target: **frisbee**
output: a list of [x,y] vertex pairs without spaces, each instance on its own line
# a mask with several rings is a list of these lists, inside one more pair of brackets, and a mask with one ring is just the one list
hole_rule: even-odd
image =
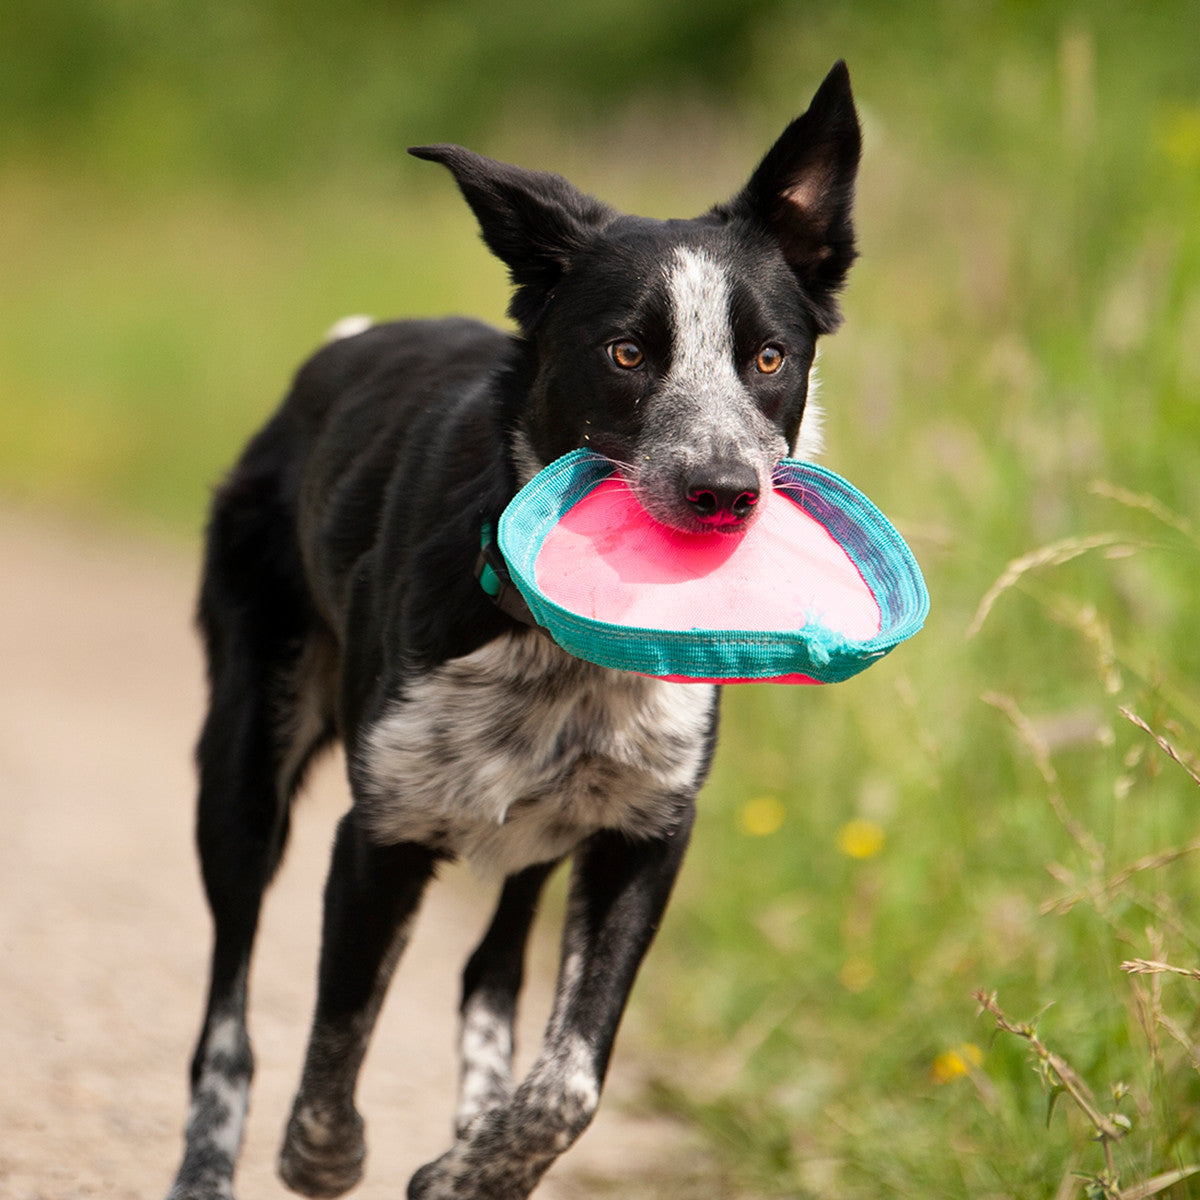
[[512,580],[536,621],[570,654],[603,666],[677,681],[827,683],[847,679],[874,663],[921,628],[929,607],[928,593],[913,554],[890,522],[863,494],[835,473],[810,463],[785,458],[776,469],[772,489],[759,500],[755,520],[741,533],[684,533],[651,519],[610,459],[578,449],[539,471],[504,510],[498,525],[498,545]]

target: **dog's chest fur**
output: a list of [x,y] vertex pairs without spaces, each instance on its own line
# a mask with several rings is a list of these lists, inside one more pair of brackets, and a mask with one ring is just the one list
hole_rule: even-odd
[[537,632],[505,635],[469,655],[447,662],[407,682],[403,694],[394,697],[360,742],[357,766],[368,802],[366,816],[380,841],[414,840],[469,859],[484,869],[510,873],[532,863],[559,858],[596,829],[616,829],[635,837],[651,836],[668,827],[680,797],[693,793],[708,765],[715,714],[715,689],[706,685],[675,684],[600,668],[573,658]]

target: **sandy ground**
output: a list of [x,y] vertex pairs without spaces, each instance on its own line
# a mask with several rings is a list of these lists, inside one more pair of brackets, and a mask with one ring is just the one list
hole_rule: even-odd
[[[162,1196],[176,1166],[185,1104],[185,1066],[197,1028],[207,966],[208,926],[192,852],[192,747],[203,703],[202,668],[190,622],[195,565],[178,547],[91,533],[0,508],[0,1196],[15,1200]],[[366,1065],[360,1096],[371,1146],[366,1179],[354,1197],[399,1197],[412,1169],[446,1149],[452,1108],[454,1017],[460,966],[487,919],[492,892],[458,867],[430,892],[414,943],[401,966]],[[347,800],[339,761],[325,762],[301,804],[287,861],[267,903],[252,982],[251,1030],[259,1063],[237,1188],[243,1200],[289,1195],[273,1174],[273,1159],[298,1072],[312,999],[321,886],[332,829]],[[670,1196],[697,1161],[680,1131],[668,1122],[635,1114],[639,1076],[636,1024],[631,1017],[620,1045],[606,1100],[593,1126],[538,1190],[539,1200]],[[544,1018],[553,963],[552,930],[537,946],[521,1045],[531,1047]]]

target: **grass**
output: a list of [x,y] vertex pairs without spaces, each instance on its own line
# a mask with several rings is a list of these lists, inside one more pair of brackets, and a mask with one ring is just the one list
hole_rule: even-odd
[[[1195,995],[1200,954],[1193,767],[1200,750],[1200,649],[1195,612],[1200,496],[1200,105],[1194,68],[1197,10],[1188,4],[1106,6],[1102,18],[1080,8],[1010,2],[985,5],[849,6],[819,18],[782,9],[749,46],[755,82],[734,114],[703,101],[591,114],[564,133],[512,108],[483,149],[555,167],[621,205],[657,213],[690,212],[729,193],[835,56],[850,59],[867,131],[858,217],[863,254],[846,297],[847,327],[826,345],[821,364],[832,466],[861,486],[902,527],[925,570],[934,605],[925,632],[870,671],[835,688],[730,688],[722,743],[679,894],[634,998],[660,1052],[650,1099],[695,1121],[744,1195],[814,1197],[1189,1196],[1200,1184],[1178,1173],[1198,1161]],[[130,146],[108,155],[103,142],[138,124],[127,112],[85,154],[21,152],[0,174],[0,489],[18,499],[196,533],[210,485],[279,396],[294,365],[342,314],[462,311],[500,319],[505,284],[441,173],[357,151],[335,161],[326,179],[296,187],[206,173],[200,161],[162,177],[137,174]],[[1102,1138],[1047,1056],[1068,1066],[1103,1119],[1122,1117]]]

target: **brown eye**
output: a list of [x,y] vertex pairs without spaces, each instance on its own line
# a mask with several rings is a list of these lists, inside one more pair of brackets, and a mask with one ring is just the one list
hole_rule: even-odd
[[771,343],[761,348],[756,359],[756,368],[760,373],[769,375],[777,372],[783,364],[785,355],[781,348]]
[[625,370],[635,370],[644,363],[644,354],[641,348],[636,342],[629,340],[618,340],[608,345],[606,349],[611,361],[617,366]]

